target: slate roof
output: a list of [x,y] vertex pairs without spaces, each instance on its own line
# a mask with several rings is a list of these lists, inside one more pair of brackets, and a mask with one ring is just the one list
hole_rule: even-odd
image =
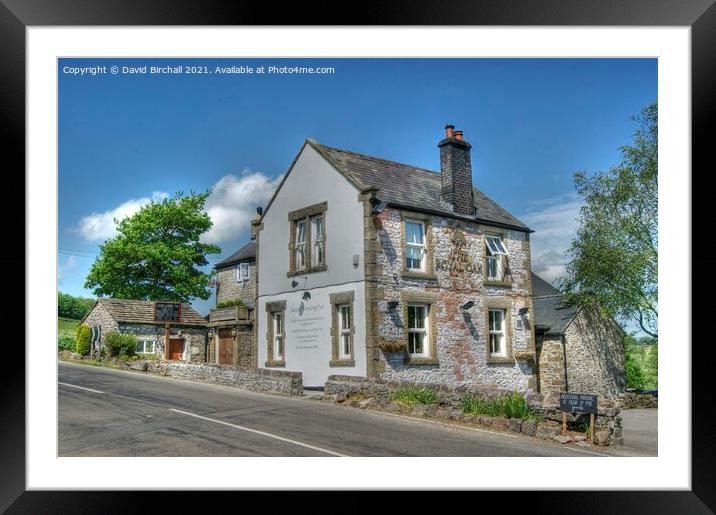
[[[164,322],[156,322],[154,319],[154,302],[137,300],[100,298],[97,302],[107,310],[114,320],[120,322],[146,324],[159,324],[164,325]],[[181,321],[175,323],[179,325],[202,326],[206,326],[206,320],[187,303],[182,303],[182,312]]]
[[377,198],[393,205],[455,217],[493,223],[515,229],[532,232],[527,226],[479,190],[473,187],[476,207],[476,217],[472,217],[455,214],[450,204],[442,201],[440,173],[433,171],[362,154],[326,146],[309,139],[307,143],[350,180],[360,190],[374,188],[378,190]]
[[543,329],[547,334],[562,334],[577,312],[577,308],[571,306],[567,306],[563,303],[564,299],[564,295],[560,293],[546,281],[534,273],[532,273],[534,320],[535,325]]
[[534,296],[556,295],[560,293],[558,290],[545,280],[533,272],[531,273],[533,292]]
[[242,261],[251,260],[255,260],[256,256],[256,240],[250,242],[228,257],[214,265],[215,269],[224,268]]

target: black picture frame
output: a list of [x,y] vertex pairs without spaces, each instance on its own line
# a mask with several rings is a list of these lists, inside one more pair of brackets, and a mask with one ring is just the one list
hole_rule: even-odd
[[[516,0],[486,1],[454,0],[447,2],[406,1],[342,3],[340,11],[334,3],[264,3],[175,0],[171,1],[65,0],[0,0],[0,109],[3,131],[2,146],[6,181],[16,181],[14,200],[24,199],[25,185],[20,169],[25,168],[25,28],[32,26],[133,25],[278,25],[304,23],[314,25],[486,25],[623,26],[691,26],[692,58],[692,170],[705,169],[715,116],[716,73],[714,69],[716,42],[716,9],[713,0],[600,0]],[[716,508],[714,464],[713,411],[708,401],[711,393],[711,359],[692,359],[692,483],[690,491],[512,492],[508,495],[511,505],[532,511],[598,513],[712,513]],[[0,382],[4,406],[0,411],[1,453],[0,509],[12,513],[92,513],[145,511],[147,499],[136,505],[140,492],[53,492],[25,491],[25,376],[24,355],[14,346],[13,367],[7,367]],[[710,193],[699,174],[692,173],[692,234],[710,234],[705,227],[712,218],[709,199],[699,197]],[[25,269],[24,231],[9,219],[4,231],[15,252],[3,256],[6,271]],[[694,291],[712,292],[714,258],[710,252],[692,252],[692,267],[702,281]],[[693,356],[711,343],[705,334],[698,336],[709,324],[690,324]],[[186,496],[178,492],[160,493],[163,510],[185,505]],[[486,507],[493,501],[504,503],[504,492],[480,493],[479,506]],[[18,273],[6,273],[18,285],[11,292],[25,291]],[[685,342],[665,342],[684,346]],[[17,168],[6,164],[12,159]],[[401,501],[406,509],[411,502]],[[419,503],[422,496],[412,496]]]

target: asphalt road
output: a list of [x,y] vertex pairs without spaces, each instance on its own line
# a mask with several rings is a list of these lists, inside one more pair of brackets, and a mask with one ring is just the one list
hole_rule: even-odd
[[136,372],[121,371],[60,362],[58,380],[59,409],[58,446],[60,456],[389,456],[600,456],[595,452],[570,448],[520,435],[510,435],[417,420],[325,403],[305,398],[292,398],[242,391],[228,387],[195,383]]
[[628,449],[633,449],[644,455],[657,456],[658,452],[658,409],[626,409],[621,411],[624,443],[624,447]]

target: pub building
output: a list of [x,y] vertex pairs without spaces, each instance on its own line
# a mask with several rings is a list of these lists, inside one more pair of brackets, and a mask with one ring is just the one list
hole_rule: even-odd
[[484,383],[511,390],[537,390],[536,361],[530,262],[530,228],[472,185],[471,145],[449,124],[438,144],[439,172],[306,141],[263,211],[251,225],[256,238],[254,363],[257,367],[302,372],[305,387],[320,387],[333,374],[452,386]]

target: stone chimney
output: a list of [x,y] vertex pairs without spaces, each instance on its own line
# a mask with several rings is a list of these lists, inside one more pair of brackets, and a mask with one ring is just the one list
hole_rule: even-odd
[[451,204],[454,212],[457,214],[475,216],[474,198],[472,185],[471,162],[470,151],[471,145],[463,139],[463,131],[456,131],[454,125],[446,125],[445,130],[446,137],[437,144],[440,150],[441,176],[441,196],[444,201]]
[[259,225],[261,217],[263,213],[263,207],[256,207],[256,214],[255,218],[251,221],[250,236],[250,240],[255,240],[257,235],[257,226]]

